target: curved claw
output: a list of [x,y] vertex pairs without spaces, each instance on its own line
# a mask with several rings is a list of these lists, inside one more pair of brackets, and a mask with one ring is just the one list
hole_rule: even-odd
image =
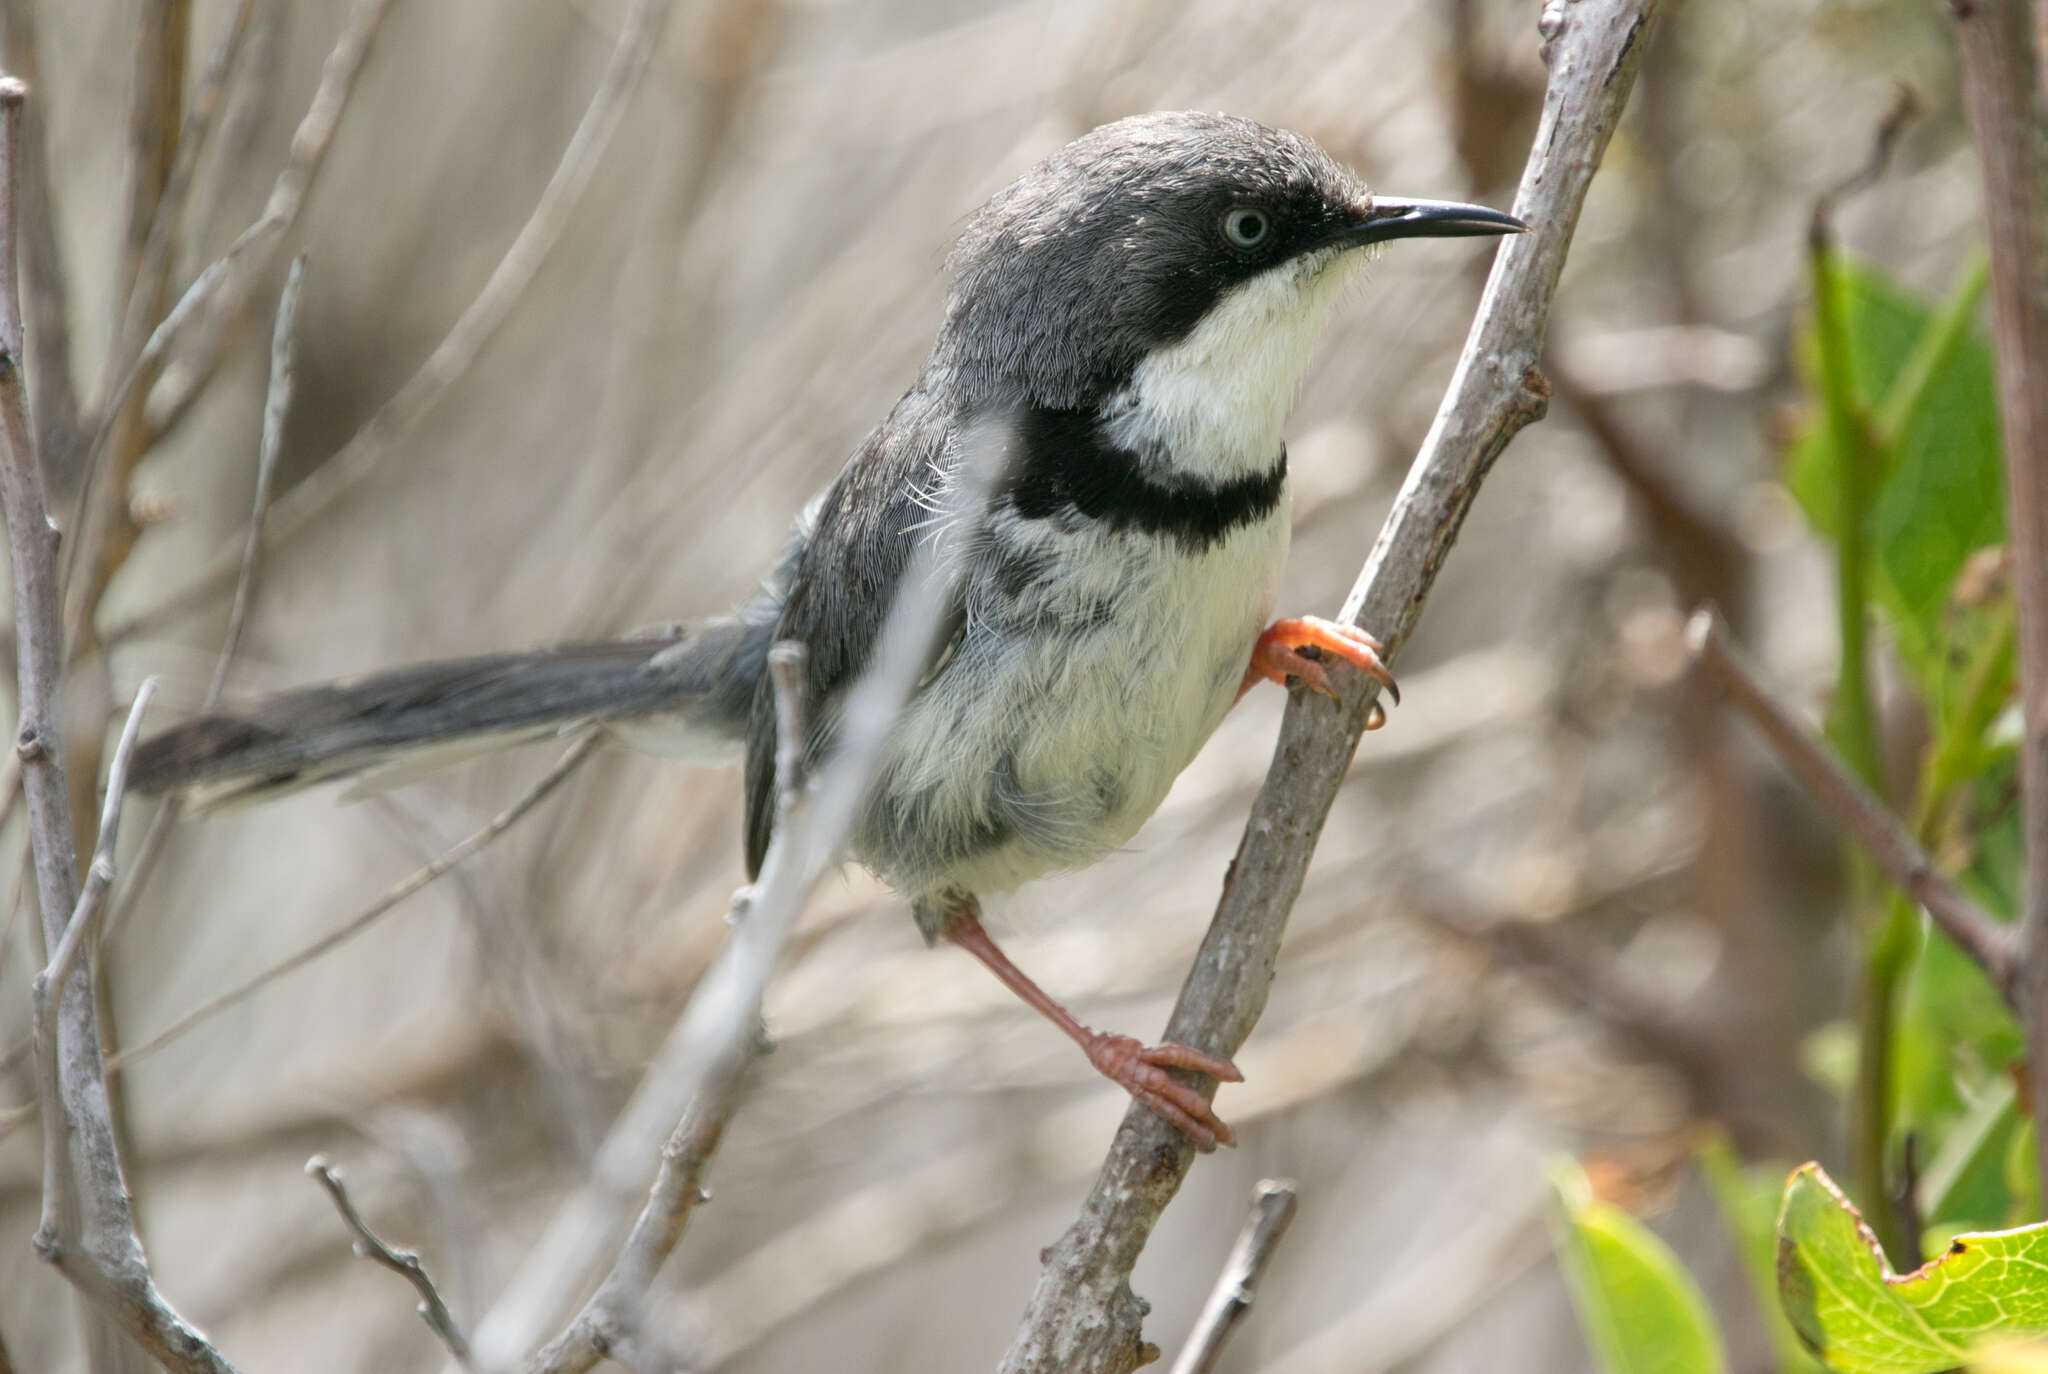
[[[1323,694],[1334,697],[1336,693],[1318,662],[1301,652],[1310,649],[1345,660],[1376,681],[1395,704],[1401,702],[1398,685],[1381,658],[1383,643],[1357,627],[1316,617],[1279,620],[1265,630],[1256,641],[1244,681],[1245,688],[1259,680],[1269,680],[1285,685],[1290,677]],[[1384,713],[1377,713],[1383,723]]]
[[1242,1073],[1230,1062],[1183,1045],[1168,1043],[1148,1047],[1128,1036],[1094,1033],[1084,1046],[1090,1061],[1098,1071],[1126,1090],[1135,1099],[1179,1129],[1204,1153],[1220,1145],[1235,1145],[1234,1133],[1200,1091],[1169,1076],[1168,1068],[1203,1073],[1222,1081],[1242,1081]]

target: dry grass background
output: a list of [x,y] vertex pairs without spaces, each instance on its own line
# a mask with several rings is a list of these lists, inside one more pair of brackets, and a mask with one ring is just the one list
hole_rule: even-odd
[[[1723,1119],[1746,1149],[1790,1160],[1830,1147],[1835,1109],[1798,1071],[1800,1037],[1841,1011],[1843,960],[1818,918],[1834,881],[1830,843],[1759,758],[1677,681],[1685,603],[1711,590],[1809,700],[1830,671],[1832,612],[1824,563],[1771,477],[1810,199],[1855,166],[1901,78],[1923,102],[1889,179],[1844,215],[1846,241],[1927,288],[1945,286],[1974,239],[1975,191],[1937,7],[1901,0],[1674,4],[1573,249],[1552,344],[1566,394],[1490,479],[1403,667],[1407,702],[1362,750],[1295,915],[1271,1006],[1220,1103],[1244,1144],[1200,1163],[1137,1272],[1155,1342],[1178,1344],[1262,1174],[1299,1178],[1303,1208],[1227,1368],[1278,1371],[1581,1369],[1586,1362],[1541,1230],[1545,1154],[1596,1152],[1708,1276],[1750,1368],[1762,1354],[1729,1248],[1702,1198],[1667,1172],[1703,1119]],[[497,338],[359,488],[271,555],[232,690],[243,693],[382,665],[715,614],[749,589],[790,517],[911,379],[939,315],[947,243],[982,199],[1039,156],[1099,121],[1148,108],[1222,108],[1312,133],[1376,184],[1411,195],[1502,199],[1518,169],[1540,84],[1534,6],[1509,0],[1241,3],[686,0],[558,247]],[[164,1287],[245,1369],[428,1369],[440,1354],[394,1278],[361,1263],[301,1164],[317,1148],[338,1159],[383,1234],[421,1247],[462,1318],[485,1305],[562,1194],[718,941],[738,867],[737,779],[606,751],[509,836],[346,946],[138,1063],[119,1079],[145,1236]],[[991,1367],[1123,1108],[1075,1053],[957,952],[924,950],[898,902],[853,872],[815,904],[768,1008],[776,1044],[711,1173],[714,1191],[665,1280],[661,1324],[691,1369],[909,1371]],[[604,0],[399,0],[383,27],[292,244],[308,252],[299,387],[279,481],[303,479],[403,383],[481,286],[551,173],[626,10]],[[450,770],[377,802],[339,806],[332,791],[179,827],[108,958],[119,1042],[130,1045],[335,925],[512,799],[552,756],[543,748]],[[1392,250],[1341,313],[1292,423],[1298,530],[1282,606],[1325,611],[1342,597],[1433,409],[1478,293],[1484,249],[1421,242]],[[1095,1024],[1155,1033],[1196,943],[1268,752],[1281,701],[1259,692],[1230,719],[1127,854],[997,904],[1013,955]],[[40,6],[42,80],[81,378],[102,377],[111,329],[133,6],[79,0]],[[135,497],[165,507],[109,591],[100,624],[121,622],[239,535],[252,485],[267,326],[281,263],[217,382],[136,474]],[[342,18],[342,5],[260,0],[179,257],[181,283],[255,216]],[[20,1370],[77,1367],[71,1299],[32,1256],[38,1141],[0,1138],[0,1333]],[[116,698],[160,672],[170,713],[198,702],[226,615],[218,601],[123,641],[110,659]],[[0,965],[0,1054],[24,1035],[28,961],[17,939]],[[195,3],[194,75],[231,6]],[[0,1070],[0,1109],[33,1096],[18,1053]]]

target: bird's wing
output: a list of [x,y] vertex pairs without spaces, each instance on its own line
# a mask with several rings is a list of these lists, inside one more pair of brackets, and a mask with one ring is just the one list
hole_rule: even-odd
[[[945,510],[946,488],[956,456],[950,451],[951,419],[922,391],[912,390],[866,440],[813,509],[810,532],[786,591],[776,639],[799,641],[805,648],[806,765],[813,764],[833,736],[842,697],[866,668],[904,572],[918,544]],[[771,837],[775,811],[776,716],[772,684],[765,674],[757,689],[747,735],[746,786],[746,860],[750,877],[757,874]],[[944,644],[958,635],[965,619],[957,598]]]

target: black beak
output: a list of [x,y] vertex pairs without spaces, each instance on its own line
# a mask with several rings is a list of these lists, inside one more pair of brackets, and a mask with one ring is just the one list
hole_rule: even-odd
[[1455,202],[1399,198],[1374,195],[1361,219],[1334,235],[1337,241],[1354,247],[1404,237],[1448,237],[1481,236],[1528,232],[1529,226],[1513,216],[1484,206]]

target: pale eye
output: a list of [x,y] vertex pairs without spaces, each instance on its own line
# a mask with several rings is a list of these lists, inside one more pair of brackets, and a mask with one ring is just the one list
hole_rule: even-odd
[[1247,249],[1257,247],[1269,237],[1271,232],[1271,219],[1263,210],[1247,207],[1237,207],[1228,211],[1223,218],[1222,229],[1225,237],[1232,245]]

